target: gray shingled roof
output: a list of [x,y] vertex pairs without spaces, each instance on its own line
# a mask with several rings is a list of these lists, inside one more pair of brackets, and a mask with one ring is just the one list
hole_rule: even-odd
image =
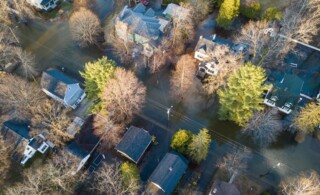
[[130,9],[125,7],[123,11],[121,13],[119,17],[119,20],[123,22],[128,24],[129,28],[135,33],[139,35],[150,39],[154,37],[158,37],[160,34],[160,29],[159,31],[160,24],[158,19],[154,17],[154,12],[150,7],[145,13],[145,6],[140,3],[133,9]]
[[143,154],[150,144],[152,139],[151,135],[145,130],[141,128],[138,128],[134,126],[130,126],[130,127],[125,134],[120,142],[115,148],[118,152],[120,152],[132,160],[133,162],[138,163]]
[[41,82],[41,87],[47,90],[51,93],[55,95],[63,100],[65,96],[65,94],[67,90],[67,85],[72,84],[78,84],[79,82],[69,77],[63,73],[57,70],[53,69],[50,69],[44,72],[43,71]]
[[167,153],[161,161],[153,172],[149,179],[149,181],[161,187],[162,190],[167,194],[171,194],[171,193],[174,189],[186,170],[188,166],[188,162],[182,155],[173,153]]
[[183,7],[173,3],[170,3],[166,8],[163,13],[165,15],[169,15],[171,17],[180,17],[182,19],[186,19],[186,18],[189,13],[191,11]]

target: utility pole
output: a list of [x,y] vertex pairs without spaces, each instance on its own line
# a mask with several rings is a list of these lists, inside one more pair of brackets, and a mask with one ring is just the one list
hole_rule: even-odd
[[171,107],[167,108],[167,110],[168,122],[170,120],[170,116],[171,110],[173,107],[172,105]]

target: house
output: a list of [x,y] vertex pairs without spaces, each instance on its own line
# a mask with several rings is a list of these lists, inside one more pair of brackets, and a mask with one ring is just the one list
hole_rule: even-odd
[[23,165],[25,165],[28,160],[34,156],[37,151],[43,154],[49,149],[49,143],[47,143],[45,138],[42,134],[38,134],[40,135],[34,137],[29,140],[29,142],[24,151],[23,157],[20,163]]
[[80,145],[75,141],[73,141],[64,149],[77,159],[78,163],[78,165],[76,169],[74,170],[72,174],[76,174],[77,172],[81,170],[88,161],[91,155],[90,152],[89,152]]
[[209,195],[240,195],[240,193],[236,186],[234,184],[225,182],[223,181],[216,180],[212,186],[208,194]]
[[267,105],[271,107],[276,107],[282,112],[286,114],[287,114],[291,113],[297,103],[301,100],[300,95],[300,93],[304,84],[304,81],[297,76],[289,74],[286,74],[282,80],[278,83],[274,84],[274,86],[270,89],[268,91],[263,102]]
[[235,55],[239,55],[239,54],[247,51],[247,46],[246,46],[243,44],[235,44],[229,40],[218,37],[215,34],[207,38],[200,36],[196,46],[195,49],[195,53],[194,58],[195,58],[202,62],[207,61],[210,56],[210,53],[214,50],[217,45],[225,45],[230,48],[230,50],[231,54]]
[[162,14],[171,19],[173,19],[174,18],[179,20],[183,20],[187,19],[188,15],[190,14],[190,10],[187,9],[183,7],[173,3],[170,3],[166,8]]
[[115,30],[118,37],[126,42],[128,41],[131,42],[143,45],[145,47],[152,47],[148,45],[151,41],[155,41],[159,39],[160,33],[160,26],[164,31],[165,27],[161,27],[159,20],[155,16],[155,11],[151,8],[146,8],[142,3],[138,3],[134,8],[128,8],[126,5],[116,20]]
[[159,189],[159,193],[158,191],[157,194],[168,194],[168,195],[172,193],[179,181],[185,172],[188,166],[188,162],[184,157],[179,154],[171,153],[167,153],[164,157],[160,162],[149,178],[148,181],[154,186]]
[[6,142],[12,144],[12,148],[14,151],[13,158],[17,161],[24,165],[29,159],[33,157],[36,152],[38,151],[43,154],[47,151],[49,147],[54,147],[51,143],[46,140],[44,136],[40,134],[40,135],[33,137],[32,138],[29,134],[30,130],[30,126],[28,122],[14,119],[9,120],[3,123],[3,127],[1,132]]
[[146,130],[134,126],[130,126],[130,127],[125,134],[120,142],[115,148],[117,151],[132,161],[137,164],[140,160],[144,153],[147,149],[151,143],[152,139],[152,137]]
[[67,107],[72,107],[70,108],[75,109],[77,106],[85,98],[86,94],[84,90],[80,87],[80,83],[72,78],[71,78],[63,73],[55,69],[50,69],[42,73],[41,83],[42,91],[55,100],[63,104]]
[[58,4],[59,0],[26,0],[27,2],[28,3],[36,8],[41,10],[48,11],[56,8]]

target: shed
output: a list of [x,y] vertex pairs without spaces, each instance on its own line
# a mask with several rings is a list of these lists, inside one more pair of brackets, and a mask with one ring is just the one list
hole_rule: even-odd
[[144,153],[151,143],[152,139],[152,137],[146,130],[134,126],[130,126],[130,127],[125,134],[120,142],[115,148],[117,151],[131,160],[135,163],[138,163]]
[[167,153],[158,165],[149,178],[149,181],[162,191],[163,193],[167,194],[171,194],[174,189],[185,172],[188,166],[188,162],[182,155],[174,153]]

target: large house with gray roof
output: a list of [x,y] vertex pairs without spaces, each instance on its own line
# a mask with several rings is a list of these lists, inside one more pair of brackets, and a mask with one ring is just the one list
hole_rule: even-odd
[[[122,10],[116,20],[115,30],[118,37],[126,42],[128,41],[140,44],[144,46],[145,49],[147,46],[150,51],[150,43],[159,39],[160,33],[160,29],[161,25],[155,14],[154,10],[151,8],[146,8],[142,3],[138,3],[134,8],[129,8],[126,5]],[[154,53],[151,51],[146,55],[151,55]]]
[[158,190],[157,192],[153,190],[152,194],[163,194],[170,195],[173,191],[181,178],[184,174],[188,166],[188,162],[182,155],[170,152],[165,155],[151,175],[148,180],[151,185],[150,189],[151,188],[155,186]]
[[55,69],[50,69],[44,72],[43,71],[41,82],[42,91],[55,100],[63,104],[67,107],[72,107],[70,108],[75,109],[80,102],[85,98],[86,94],[85,91],[81,88],[79,82],[59,71]]

